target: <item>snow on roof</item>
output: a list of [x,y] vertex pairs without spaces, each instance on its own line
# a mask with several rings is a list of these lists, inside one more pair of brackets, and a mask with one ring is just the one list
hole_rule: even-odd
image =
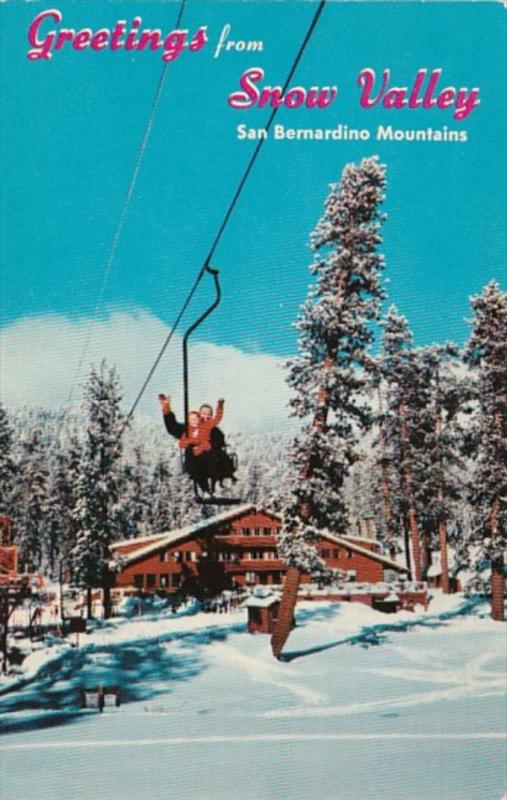
[[275,603],[280,601],[279,596],[275,595],[271,595],[263,597],[253,596],[248,599],[243,605],[244,607],[249,608],[265,608],[269,607]]
[[237,517],[256,509],[254,504],[244,504],[207,519],[200,520],[194,524],[172,531],[160,534],[156,539],[151,541],[145,546],[125,555],[122,562],[125,566],[156,551],[181,540],[204,531],[218,524],[232,520]]
[[343,538],[367,542],[376,544],[378,547],[379,543],[378,539],[354,534],[348,534]]
[[154,541],[160,539],[167,535],[166,531],[161,533],[153,534],[130,538],[122,540],[116,541],[110,545],[111,549],[113,550],[119,547],[126,546],[134,544],[146,543]]

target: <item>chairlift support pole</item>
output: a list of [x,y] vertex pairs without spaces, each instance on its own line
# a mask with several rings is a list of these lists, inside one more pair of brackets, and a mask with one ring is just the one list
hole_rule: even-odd
[[221,298],[221,290],[219,278],[219,271],[206,265],[204,271],[213,276],[216,294],[213,302],[201,315],[186,331],[183,338],[183,375],[184,397],[184,417],[186,433],[188,435],[189,392],[188,365],[188,340],[191,335],[204,321],[214,310],[220,304]]

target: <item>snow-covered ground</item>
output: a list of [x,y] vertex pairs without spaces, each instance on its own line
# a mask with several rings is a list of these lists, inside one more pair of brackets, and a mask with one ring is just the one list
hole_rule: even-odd
[[[244,610],[230,614],[160,615],[113,622],[82,638],[79,650],[60,644],[37,651],[24,662],[24,674],[1,688],[0,711],[5,712],[0,796],[6,800],[131,800],[148,796],[181,800],[367,800],[500,800],[506,788],[506,626],[488,619],[486,606],[467,607],[463,598],[437,596],[426,613],[383,615],[359,604],[299,603],[298,626],[290,636],[285,663],[272,659],[267,636],[246,634]],[[120,708],[81,711],[77,706],[80,686],[120,684],[124,701]]]

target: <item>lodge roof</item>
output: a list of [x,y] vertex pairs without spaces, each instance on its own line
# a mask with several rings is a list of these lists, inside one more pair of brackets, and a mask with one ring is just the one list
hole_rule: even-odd
[[[360,555],[363,555],[373,560],[381,562],[386,566],[392,569],[403,572],[408,572],[408,569],[386,557],[368,549],[356,544],[348,538],[340,537],[323,530],[319,532],[321,536]],[[353,539],[357,537],[350,537]]]
[[[230,521],[253,512],[260,513],[268,513],[272,516],[277,516],[272,513],[259,509],[253,504],[243,504],[215,516],[175,530],[137,539],[124,540],[110,545],[113,551],[122,545],[138,543],[144,543],[144,545],[124,555],[123,560],[124,567],[151,555],[164,548],[172,545],[191,536],[202,533],[219,524]],[[359,538],[353,536],[349,538],[337,536],[328,531],[322,530],[319,535],[331,542],[384,565],[399,572],[408,572],[407,568],[400,565],[388,558],[361,546],[350,540]]]
[[133,544],[137,541],[147,541],[144,547],[141,547],[123,556],[123,562],[125,566],[134,562],[190,536],[201,533],[223,522],[231,521],[238,517],[256,510],[254,504],[243,504],[210,518],[201,520],[191,525],[180,528],[173,531],[164,532],[152,537],[145,537],[141,540],[132,539],[114,543],[111,547],[114,550],[121,545]]

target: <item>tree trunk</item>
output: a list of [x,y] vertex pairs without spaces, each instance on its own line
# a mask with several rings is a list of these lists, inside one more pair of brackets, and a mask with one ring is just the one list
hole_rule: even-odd
[[280,658],[281,652],[287,640],[293,625],[294,614],[301,575],[300,570],[294,566],[290,566],[287,571],[284,582],[282,602],[279,611],[279,617],[271,639],[271,645],[273,654],[276,658]]
[[403,448],[403,458],[402,471],[405,488],[407,507],[407,515],[412,547],[413,569],[413,579],[418,582],[422,580],[420,537],[415,512],[412,487],[413,481],[411,469],[409,464],[408,437],[405,415],[405,408],[401,404],[400,409],[401,429]]
[[91,619],[93,615],[92,608],[92,589],[91,587],[87,587],[86,592],[86,599],[87,619]]
[[[294,614],[301,577],[301,570],[294,565],[288,568],[284,581],[283,592],[278,617],[271,640],[272,654],[278,659],[292,629]],[[329,394],[322,385],[317,394],[317,410],[314,417],[313,424],[317,430],[323,430],[326,424],[329,404]],[[324,370],[330,370],[334,364],[332,359],[329,355],[324,362]],[[304,473],[304,480],[310,476],[310,468],[306,467]],[[305,510],[300,509],[301,517],[307,516]]]
[[441,585],[442,591],[446,594],[450,592],[450,587],[448,563],[447,538],[447,525],[445,521],[441,521],[438,526],[439,534],[440,553],[441,573]]
[[410,542],[408,521],[406,515],[403,515],[403,529],[404,537],[405,559],[409,580],[412,580],[412,568],[410,552]]
[[501,557],[492,562],[491,586],[492,596],[491,616],[494,621],[504,621],[505,617],[504,608],[505,579],[504,572],[504,559]]
[[431,550],[429,542],[430,541],[428,532],[424,530],[421,534],[421,574],[425,575],[431,563]]
[[112,611],[111,596],[111,588],[109,580],[106,577],[103,587],[103,611],[104,619],[110,619]]
[[[387,466],[385,462],[386,454],[386,438],[384,426],[382,419],[379,426],[379,442],[380,452],[381,474],[382,503],[388,548],[392,558],[394,558],[396,552],[395,543],[395,534],[393,522],[394,515],[391,500],[391,494]],[[382,418],[383,407],[382,395],[379,386],[378,391],[379,410]]]
[[[504,621],[505,617],[504,608],[505,580],[504,569],[504,556],[500,556],[493,560],[491,566],[491,589],[492,595],[491,616],[494,621]],[[500,506],[498,498],[493,504],[491,516],[491,530],[493,538],[498,537],[499,531],[499,510]]]
[[[440,411],[437,411],[436,428],[439,461],[440,479],[440,485],[438,491],[438,499],[440,519],[438,525],[440,557],[441,573],[441,587],[444,593],[450,593],[448,561],[447,534],[447,524],[443,516],[444,493],[443,492],[443,468],[441,448],[441,435],[442,423]],[[440,391],[440,384],[438,381],[437,386]]]

